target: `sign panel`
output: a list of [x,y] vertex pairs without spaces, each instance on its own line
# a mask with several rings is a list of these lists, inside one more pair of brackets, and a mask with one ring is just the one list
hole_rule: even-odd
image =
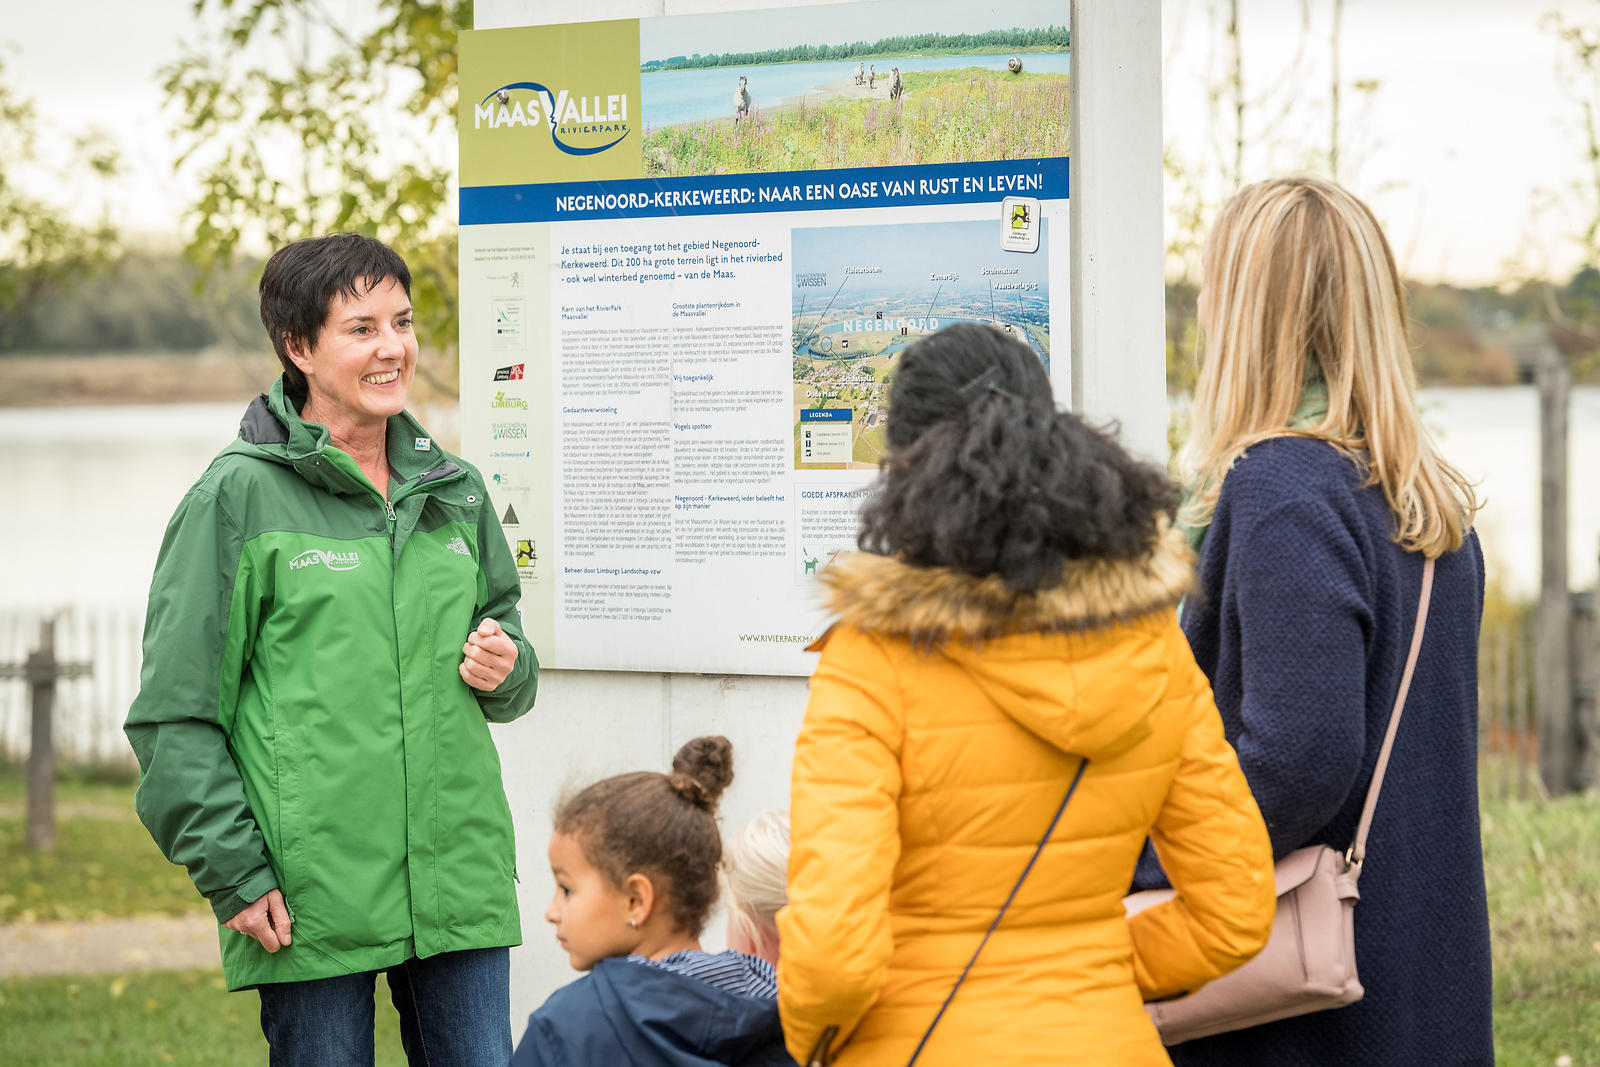
[[1067,403],[1069,42],[1058,3],[1024,3],[993,11],[948,1],[885,2],[812,8],[472,31],[461,39],[461,340],[463,452],[484,470],[523,577],[525,624],[548,667],[801,675],[813,666],[803,649],[822,627],[816,583],[835,556],[854,547],[858,512],[885,454],[889,398],[899,355],[918,338],[956,321],[985,322],[1014,335],[1041,358]]

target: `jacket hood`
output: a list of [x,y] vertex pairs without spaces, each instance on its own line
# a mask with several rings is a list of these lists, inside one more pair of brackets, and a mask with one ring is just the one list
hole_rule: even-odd
[[997,706],[1019,723],[1062,750],[1092,758],[1108,757],[1135,745],[1150,733],[1149,716],[1166,694],[1169,627],[1159,623],[1194,586],[1194,557],[1177,528],[1165,525],[1144,556],[1129,560],[1087,560],[1068,563],[1060,585],[1033,593],[1015,594],[998,576],[974,577],[947,568],[915,566],[894,558],[865,553],[842,555],[819,576],[827,588],[825,605],[839,623],[882,636],[902,639],[961,665]]
[[[228,451],[252,455],[293,467],[310,482],[334,493],[368,492],[353,462],[332,443],[328,427],[302,419],[299,406],[286,394],[281,376],[269,392],[258,395],[246,408],[240,424],[239,438]],[[410,480],[436,467],[446,456],[408,410],[387,419],[387,450],[391,467],[402,480]],[[426,439],[430,442],[427,451],[417,450],[416,442]],[[326,454],[332,462],[320,463]]]
[[555,992],[533,1016],[513,1059],[513,1065],[628,1063],[640,1067],[709,1067],[731,1063],[753,1067],[794,1067],[784,1047],[776,1000],[734,994],[690,976],[618,958],[599,961],[592,973]]
[[284,391],[281,377],[268,392],[259,394],[247,407],[240,424],[239,439],[246,443],[255,446],[268,456],[286,461],[311,457],[323,451],[331,441],[327,428],[318,424],[305,422],[300,416],[299,409]]

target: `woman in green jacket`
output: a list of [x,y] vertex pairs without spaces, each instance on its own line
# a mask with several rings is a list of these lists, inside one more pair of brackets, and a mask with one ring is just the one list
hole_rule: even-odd
[[258,988],[273,1064],[372,1063],[374,974],[386,970],[411,1063],[502,1064],[509,1060],[508,947],[520,943],[511,819],[487,722],[514,720],[533,703],[538,665],[517,621],[518,576],[479,472],[441,449],[404,408],[417,359],[406,264],[390,248],[358,234],[340,234],[288,245],[268,260],[261,283],[261,316],[285,370],[279,382],[247,408],[239,433],[184,498],[166,532],[151,588],[140,690],[125,726],[144,772],[135,805],[166,856],[184,865],[220,921],[222,958],[229,989]]

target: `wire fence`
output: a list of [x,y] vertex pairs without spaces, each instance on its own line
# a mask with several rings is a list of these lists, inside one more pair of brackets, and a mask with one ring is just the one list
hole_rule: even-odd
[[[129,607],[96,608],[79,606],[57,616],[55,647],[57,660],[92,663],[91,674],[58,681],[53,738],[58,764],[129,765],[134,760],[121,726],[138,688],[143,620],[140,609]],[[1517,610],[1486,621],[1479,645],[1479,724],[1480,784],[1485,796],[1539,799],[1545,794],[1539,773],[1539,737],[1535,706],[1533,612]],[[25,761],[29,751],[31,722],[29,687],[22,680],[0,680],[0,761]],[[49,617],[45,611],[5,609],[0,610],[0,663],[22,663],[39,644],[41,624]]]
[[[86,662],[93,666],[86,677],[60,679],[57,683],[53,720],[53,740],[57,764],[132,765],[135,760],[122,732],[122,724],[138,686],[144,613],[135,607],[100,608],[76,606],[64,612],[21,609],[0,609],[0,663],[23,663],[40,644],[41,626],[55,614],[55,658],[62,662]],[[26,759],[30,749],[31,701],[29,684],[18,680],[0,680],[0,759],[15,763]]]
[[1546,793],[1539,772],[1539,732],[1536,717],[1535,682],[1535,629],[1532,611],[1516,611],[1484,623],[1479,645],[1479,756],[1480,794],[1491,797],[1541,799]]

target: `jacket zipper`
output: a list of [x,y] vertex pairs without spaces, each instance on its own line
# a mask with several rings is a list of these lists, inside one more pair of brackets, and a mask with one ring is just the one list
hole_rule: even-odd
[[[384,496],[383,501],[391,550],[391,606],[394,647],[398,653],[401,647],[401,639],[398,606],[394,604],[394,589],[398,568],[398,561],[393,558],[396,530],[396,516],[393,500]],[[441,465],[421,475],[412,482],[404,483],[394,494],[395,499],[402,499],[410,492],[421,486],[444,481],[452,481],[465,475],[465,470],[458,466],[448,473],[435,473],[448,471],[448,465]],[[411,829],[410,825],[412,816],[409,792],[406,803],[406,832],[408,856],[410,852]],[[405,689],[402,668],[398,681],[403,707]],[[414,936],[416,936],[416,902],[412,900]]]
[[394,492],[393,498],[380,496],[386,516],[389,541],[392,549],[394,545],[397,517],[394,507],[395,500],[402,499],[411,492],[425,485],[429,486],[457,480],[465,475],[465,469],[447,463],[431,469],[410,482],[404,483]]

